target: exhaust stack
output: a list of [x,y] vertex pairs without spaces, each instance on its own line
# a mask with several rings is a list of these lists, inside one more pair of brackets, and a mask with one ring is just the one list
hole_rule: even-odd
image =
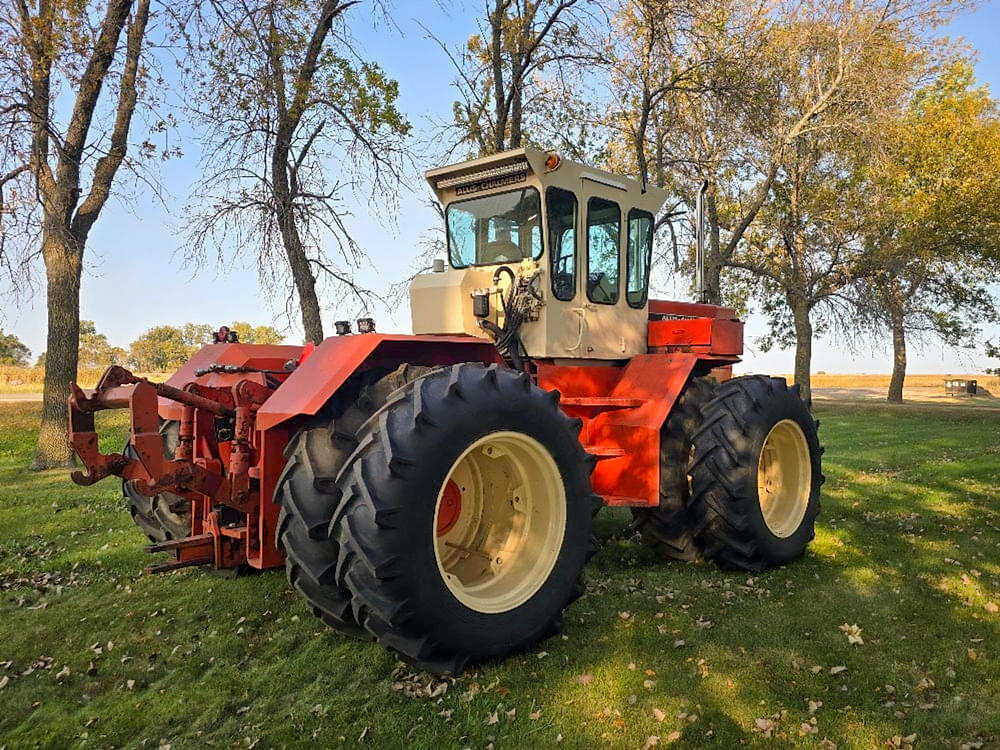
[[706,179],[701,185],[697,195],[696,208],[696,263],[695,286],[697,301],[703,304],[707,302],[707,295],[705,285],[705,242],[704,211],[705,195],[710,184]]

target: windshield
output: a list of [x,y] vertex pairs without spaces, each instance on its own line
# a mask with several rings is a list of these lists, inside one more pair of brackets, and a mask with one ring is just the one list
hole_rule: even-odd
[[453,203],[448,206],[446,217],[450,262],[453,267],[460,268],[472,265],[486,265],[520,261],[526,258],[539,258],[542,253],[540,206],[539,194],[533,187]]

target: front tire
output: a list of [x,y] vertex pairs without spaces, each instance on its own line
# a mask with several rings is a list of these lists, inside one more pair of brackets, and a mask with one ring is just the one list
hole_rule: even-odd
[[377,379],[369,378],[347,404],[334,405],[334,415],[318,416],[307,422],[292,438],[285,450],[286,465],[276,485],[275,500],[281,507],[275,544],[285,555],[286,574],[290,585],[306,599],[315,615],[330,627],[352,636],[368,639],[370,635],[358,625],[351,611],[350,594],[336,583],[335,574],[340,551],[336,539],[331,537],[330,520],[342,497],[335,478],[357,445],[356,431],[388,398],[392,392],[430,371],[428,367],[415,367],[404,364],[395,371]]
[[458,674],[468,665],[520,652],[561,629],[561,611],[582,593],[581,572],[596,545],[591,534],[591,517],[601,502],[592,490],[589,476],[593,464],[576,438],[581,424],[559,410],[557,395],[538,389],[526,374],[493,365],[461,364],[434,372],[392,395],[387,406],[369,420],[359,434],[359,446],[337,480],[344,498],[332,522],[341,549],[336,582],[351,593],[354,618],[383,645],[393,649],[412,665],[440,673]]
[[705,408],[703,424],[695,436],[691,470],[693,492],[691,506],[704,555],[724,568],[758,571],[786,563],[801,556],[814,535],[814,523],[820,509],[819,491],[824,480],[816,422],[794,386],[789,388],[783,378],[749,376],[732,379],[719,385],[715,397]]

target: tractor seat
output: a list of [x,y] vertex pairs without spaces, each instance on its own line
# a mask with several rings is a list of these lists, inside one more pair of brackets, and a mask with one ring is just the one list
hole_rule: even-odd
[[523,257],[521,250],[517,245],[509,241],[493,241],[485,244],[480,251],[479,265],[487,265],[515,261],[520,261]]

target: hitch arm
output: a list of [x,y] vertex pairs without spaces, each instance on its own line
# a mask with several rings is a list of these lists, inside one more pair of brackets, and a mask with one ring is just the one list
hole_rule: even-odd
[[[74,471],[70,476],[75,483],[86,486],[112,475],[119,476],[126,480],[138,480],[135,485],[141,493],[153,495],[166,489],[180,486],[213,495],[225,479],[191,462],[167,460],[163,454],[162,439],[159,432],[158,397],[162,396],[196,408],[207,410],[219,416],[235,416],[235,410],[230,406],[191,392],[137,377],[124,368],[113,366],[107,369],[93,391],[85,391],[73,383],[69,400],[70,442],[85,467],[85,471]],[[100,452],[93,416],[97,411],[129,407],[131,418],[131,441],[139,459],[131,459],[119,454],[106,455]]]

